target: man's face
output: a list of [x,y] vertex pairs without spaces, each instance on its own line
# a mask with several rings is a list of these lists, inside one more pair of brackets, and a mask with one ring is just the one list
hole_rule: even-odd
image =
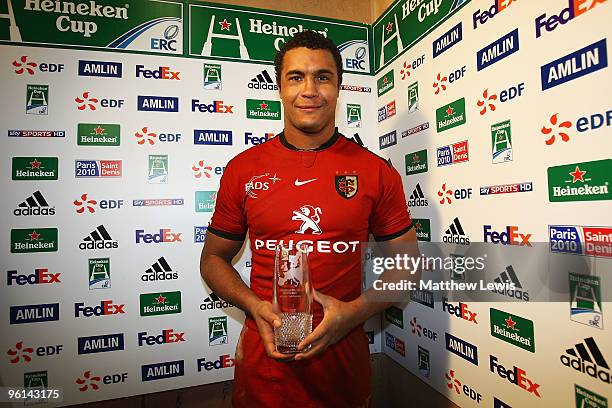
[[293,127],[307,133],[314,133],[319,132],[327,126],[335,124],[335,112],[339,89],[337,70],[332,54],[327,50],[320,49],[314,50],[303,47],[299,47],[289,51],[284,55],[280,77],[279,90],[284,109],[286,127]]

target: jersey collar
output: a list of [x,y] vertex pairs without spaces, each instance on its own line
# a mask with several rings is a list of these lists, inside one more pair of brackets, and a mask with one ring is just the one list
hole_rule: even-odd
[[335,127],[334,133],[330,139],[318,147],[314,149],[300,149],[293,145],[288,142],[285,137],[283,131],[277,136],[279,139],[281,144],[287,148],[291,150],[298,151],[320,151],[332,146],[338,139],[341,135],[338,131],[338,127]]

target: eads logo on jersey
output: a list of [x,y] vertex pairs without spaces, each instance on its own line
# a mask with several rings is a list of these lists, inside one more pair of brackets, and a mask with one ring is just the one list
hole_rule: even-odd
[[[558,112],[549,117],[549,123],[544,125],[541,130],[541,132],[545,137],[545,145],[552,145],[557,141],[568,142],[571,138],[567,131],[573,127],[572,121],[561,119]],[[576,125],[576,129],[580,134],[590,130],[595,130],[604,127],[610,127],[612,124],[612,110],[609,110],[603,113],[596,113],[589,116],[584,116],[579,118],[575,121]]]
[[256,200],[261,192],[267,191],[277,182],[282,180],[276,176],[276,172],[272,177],[270,173],[265,173],[261,175],[252,176],[246,184],[245,182],[245,192],[247,196]]
[[579,274],[570,272],[569,277],[570,320],[576,322],[587,325],[594,328],[603,329],[603,318],[601,288],[601,281],[599,276]]
[[456,306],[448,302],[448,298],[443,297],[442,310],[453,316],[467,321],[478,325],[477,319],[478,313],[472,312],[469,308],[468,304],[461,302]]
[[121,109],[125,103],[125,99],[102,98],[98,98],[93,95],[90,91],[85,91],[79,96],[74,99],[76,106],[79,111],[95,111],[99,108],[110,109]]
[[543,29],[547,32],[551,32],[560,26],[566,24],[574,19],[574,18],[594,9],[597,5],[602,4],[607,2],[607,0],[594,0],[590,1],[582,0],[567,0],[567,7],[563,9],[557,14],[552,14],[549,18],[545,12],[535,19],[535,26],[536,38],[539,38],[543,33]]
[[25,346],[23,341],[18,341],[15,346],[8,349],[6,353],[9,359],[9,364],[19,364],[20,362],[27,363],[32,362],[33,356],[40,357],[50,356],[49,357],[57,356],[63,351],[63,345],[48,345],[31,347],[26,345]]
[[612,258],[612,227],[579,226],[563,225],[549,225],[550,252],[557,253],[564,253],[599,257]]
[[488,112],[494,112],[497,108],[497,103],[505,103],[522,96],[525,89],[525,83],[523,82],[503,90],[498,94],[494,91],[487,88],[483,91],[481,97],[479,97],[476,104],[480,115],[484,115]]
[[62,72],[65,68],[64,64],[56,63],[51,63],[47,62],[37,63],[32,57],[26,56],[22,56],[12,61],[12,65],[14,72],[18,75],[33,75],[37,72],[48,73],[58,73]]
[[499,361],[498,357],[491,354],[490,357],[490,371],[496,374],[503,379],[531,394],[536,397],[541,398],[539,389],[540,385],[530,378],[525,370],[515,366],[508,368],[504,367]]
[[484,235],[484,242],[506,245],[514,245],[531,247],[532,245],[530,240],[533,234],[525,234],[518,232],[520,227],[514,226],[506,226],[505,231],[501,232],[492,231],[492,225],[483,225]]
[[473,15],[473,29],[476,30],[480,25],[484,25],[488,20],[492,19],[497,16],[497,14],[507,9],[512,4],[517,2],[517,0],[494,0],[492,5],[487,9],[482,10],[478,9]]
[[184,360],[177,360],[175,361],[171,361],[152,364],[144,365],[141,366],[141,376],[143,382],[169,378],[178,377],[184,376]]
[[609,185],[612,180],[612,159],[604,159],[595,161],[567,164],[547,168],[549,201],[554,202],[586,201],[607,200],[612,200],[612,193],[609,189]]
[[11,270],[7,271],[7,286],[11,286],[15,284],[19,286],[45,284],[56,284],[61,283],[60,277],[61,273],[50,273],[48,268],[36,268],[33,273],[28,275],[24,274],[19,274],[17,270]]
[[462,394],[474,401],[480,403],[482,399],[482,394],[476,390],[472,387],[461,381],[458,377],[456,370],[451,369],[445,374],[446,384],[449,389],[455,391],[458,396]]
[[55,215],[56,207],[51,207],[39,189],[31,195],[22,202],[14,209],[13,214],[16,216],[38,216],[36,215],[45,216],[51,216]]
[[611,384],[611,377],[610,368],[607,362],[593,337],[588,337],[582,342],[574,345],[574,347],[566,349],[565,354],[560,356],[560,360],[563,365],[585,375],[598,380],[606,384]]
[[433,82],[433,90],[435,95],[442,93],[447,90],[448,85],[457,81],[465,77],[466,73],[466,65],[453,71],[448,74],[443,73],[439,72]]
[[144,126],[139,130],[134,133],[135,139],[138,145],[154,145],[158,142],[167,143],[178,143],[182,137],[181,133],[176,132],[172,133],[165,131],[158,132],[154,129],[148,126]]
[[124,383],[127,381],[128,373],[118,373],[108,374],[101,376],[93,374],[91,370],[87,370],[80,375],[75,381],[76,384],[80,392],[95,391],[100,390],[101,384],[108,385]]

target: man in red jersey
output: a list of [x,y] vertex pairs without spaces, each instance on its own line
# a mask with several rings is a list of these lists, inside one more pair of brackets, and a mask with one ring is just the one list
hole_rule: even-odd
[[[224,172],[201,260],[201,274],[214,293],[246,312],[246,320],[237,346],[233,403],[235,407],[367,407],[370,401],[370,367],[368,342],[363,329],[363,321],[390,306],[392,302],[374,302],[372,291],[361,293],[361,244],[372,233],[376,240],[397,243],[415,243],[416,236],[406,203],[400,175],[388,162],[339,134],[335,126],[335,110],[342,78],[342,61],[338,50],[330,40],[315,32],[305,31],[292,38],[276,56],[277,82],[284,109],[284,131],[277,136],[238,155],[229,162]],[[314,249],[309,257],[312,284],[315,289],[313,331],[298,347],[304,351],[295,355],[284,355],[275,350],[273,328],[280,326],[280,317],[273,312],[271,304],[275,247],[279,240],[308,243]],[[252,255],[250,288],[246,286],[231,263],[243,244],[248,230]]]

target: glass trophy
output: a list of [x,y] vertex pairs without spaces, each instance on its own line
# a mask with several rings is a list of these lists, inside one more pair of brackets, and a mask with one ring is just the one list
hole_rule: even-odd
[[280,241],[276,248],[274,272],[273,301],[274,312],[278,314],[281,320],[281,326],[275,329],[275,345],[278,352],[286,354],[298,353],[297,346],[312,330],[313,302],[313,294],[308,265],[308,256],[310,249],[307,245],[289,245]]

